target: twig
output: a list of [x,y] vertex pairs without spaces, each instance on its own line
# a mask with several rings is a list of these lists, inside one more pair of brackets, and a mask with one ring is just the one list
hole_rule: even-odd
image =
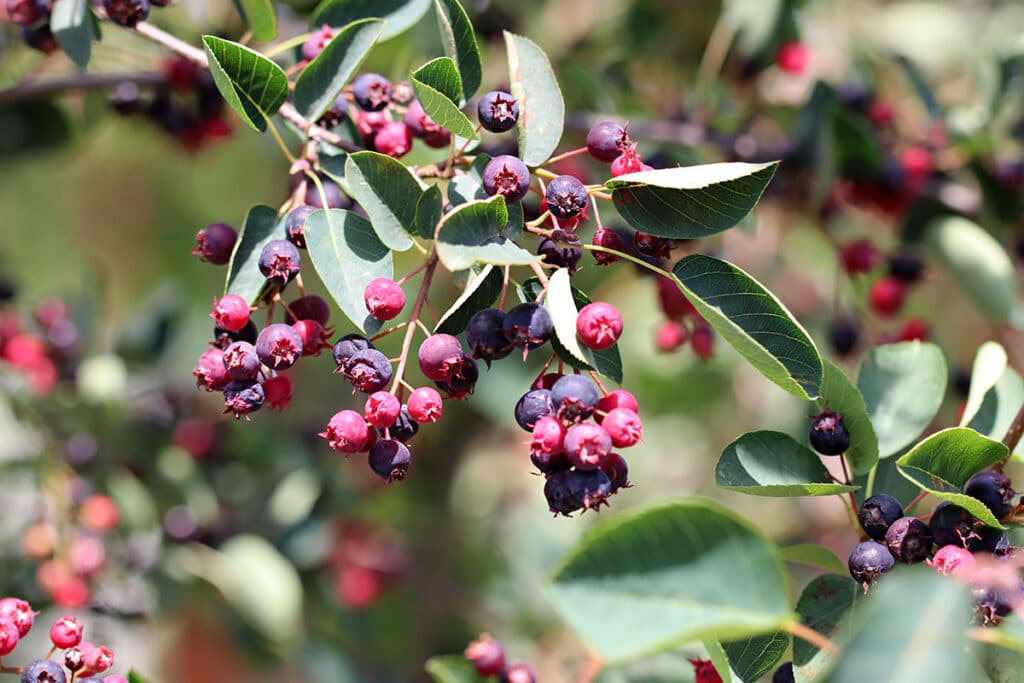
[[830,639],[811,628],[797,621],[789,621],[782,626],[783,630],[833,655],[838,655],[842,652]]
[[[428,258],[424,276],[410,316],[410,322],[419,320],[430,286],[433,274],[438,262],[437,252],[432,252]],[[398,364],[390,392],[397,396],[402,386],[402,382],[414,334],[417,327],[414,323],[407,326],[400,353]]]
[[904,509],[904,513],[905,515],[909,513],[911,509],[915,506],[928,495],[928,491],[921,491]]
[[1007,447],[1009,452],[1008,456],[996,464],[992,469],[1001,472],[1009,458],[1012,454],[1017,446],[1024,432],[1024,405],[1022,405],[1014,418],[1003,439],[1002,443]]
[[6,89],[0,90],[0,105],[7,105],[27,100],[43,98],[73,90],[109,89],[124,83],[131,83],[148,86],[159,86],[167,83],[167,77],[162,72],[111,72],[113,73],[77,74],[66,77],[39,81],[35,80],[21,83]]

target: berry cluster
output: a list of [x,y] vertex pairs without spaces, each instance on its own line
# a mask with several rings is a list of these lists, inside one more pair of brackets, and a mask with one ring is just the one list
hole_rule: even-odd
[[[32,48],[48,54],[55,52],[60,48],[50,26],[50,20],[55,0],[6,0],[5,7],[9,19],[22,27],[22,36],[25,44]],[[119,25],[132,27],[147,19],[152,6],[166,6],[171,4],[174,0],[103,0],[94,4],[100,5],[108,18]]]
[[506,662],[505,647],[498,641],[485,633],[476,640],[470,643],[464,651],[464,655],[473,665],[479,676],[487,678],[496,678],[501,683],[535,683],[536,675],[529,664],[520,661]]
[[655,338],[656,348],[665,354],[679,350],[688,342],[697,358],[701,360],[707,360],[712,357],[714,350],[714,335],[711,327],[683,294],[672,280],[660,276],[656,279],[658,300],[666,319],[658,329]]
[[333,574],[333,583],[335,596],[339,603],[352,610],[366,609],[377,602],[383,592],[403,575],[408,560],[403,537],[389,530],[381,529],[365,523],[342,519],[337,525],[337,543],[331,555],[330,569]]
[[28,389],[37,396],[47,396],[56,388],[59,379],[73,377],[75,363],[78,359],[81,345],[79,330],[72,318],[71,311],[61,299],[52,298],[43,300],[36,306],[30,319],[7,305],[15,296],[14,287],[7,283],[0,288],[0,368],[7,367],[23,378]]

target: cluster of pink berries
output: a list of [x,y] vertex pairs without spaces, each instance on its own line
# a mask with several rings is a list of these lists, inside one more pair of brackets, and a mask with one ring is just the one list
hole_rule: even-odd
[[67,305],[61,299],[52,298],[44,300],[37,305],[31,320],[27,320],[12,308],[5,311],[0,303],[0,364],[8,367],[24,377],[29,391],[38,396],[48,396],[56,387],[63,373],[70,372],[72,362],[77,358],[80,347],[80,336]]
[[519,661],[507,662],[504,646],[498,641],[485,633],[476,640],[470,643],[464,651],[464,655],[473,665],[478,675],[487,678],[495,678],[501,683],[535,683],[536,675],[531,666],[524,662]]
[[665,277],[658,277],[656,282],[658,299],[660,307],[666,318],[656,332],[655,342],[658,350],[666,354],[679,350],[688,342],[697,358],[707,361],[714,353],[714,335],[711,327],[683,294],[673,281]]

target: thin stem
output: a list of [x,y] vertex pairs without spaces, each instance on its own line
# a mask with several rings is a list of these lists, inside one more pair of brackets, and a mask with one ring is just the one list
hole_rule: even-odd
[[1001,472],[1009,458],[1012,454],[1017,446],[1024,432],[1024,405],[1022,405],[1014,418],[1003,439],[1002,443],[1007,447],[1009,452],[1008,456],[993,467],[994,470]]
[[928,491],[922,491],[904,508],[904,514],[907,515],[914,506],[915,506],[928,495]]
[[558,174],[556,174],[543,168],[534,168],[534,172],[538,177],[546,178],[550,180],[558,177]]
[[295,163],[296,157],[290,152],[271,118],[264,116],[267,126],[279,148],[290,163]]
[[32,81],[22,82],[9,88],[0,90],[0,106],[27,100],[44,98],[71,90],[80,90],[109,89],[124,83],[133,83],[137,85],[158,86],[166,84],[167,78],[162,72],[123,72],[119,73],[81,74],[41,81]]
[[509,285],[510,273],[510,266],[506,265],[503,270],[503,281],[502,288],[499,300],[499,310],[504,310],[505,308],[507,294]]
[[294,37],[272,46],[263,51],[263,55],[269,59],[300,45],[306,41],[311,35],[311,33],[306,33]]
[[546,274],[541,267],[537,262],[531,262],[530,267],[531,269],[537,277],[544,289],[546,290],[549,284],[549,280]]
[[397,285],[402,285],[427,267],[427,262],[425,262],[418,266],[397,281]]
[[[410,316],[411,321],[418,320],[420,316],[427,297],[434,272],[438,262],[437,252],[433,252],[429,255],[426,265],[425,273]],[[408,325],[402,345],[398,363],[390,393],[397,396],[401,388],[414,334],[416,329],[416,325]]]
[[833,655],[839,655],[841,652],[837,645],[824,635],[805,625],[796,621],[789,621],[782,626],[783,630]]
[[205,52],[146,22],[140,22],[135,27],[135,31],[204,68],[210,68]]
[[404,328],[409,325],[411,321],[405,321],[394,326],[377,334],[369,339],[369,341],[376,341],[391,334],[392,333]]
[[608,201],[610,201],[613,199],[611,195],[600,191],[595,189],[588,192],[591,196]]
[[593,371],[588,371],[588,373],[599,388],[603,396],[607,396],[609,393],[603,384],[597,372]]
[[586,250],[593,251],[598,251],[608,253],[642,266],[664,277],[675,278],[672,274],[665,270],[636,257],[617,250],[597,245],[587,244],[582,244],[581,247]]
[[546,161],[544,165],[547,166],[551,165],[563,160],[584,154],[588,152],[588,148],[585,145],[584,147],[578,148],[553,157]]
[[[431,335],[431,332],[421,320],[417,319],[415,322],[424,334],[428,337]],[[429,299],[428,302],[429,304]]]

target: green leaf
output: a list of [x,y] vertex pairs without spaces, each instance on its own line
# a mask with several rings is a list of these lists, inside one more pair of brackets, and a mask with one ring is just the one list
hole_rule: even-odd
[[725,448],[716,467],[716,483],[722,488],[752,495],[782,497],[837,495],[856,490],[856,487],[839,484],[833,481],[819,456],[784,433],[762,430],[743,434]]
[[544,304],[549,313],[553,323],[554,335],[569,354],[575,359],[592,367],[593,359],[588,349],[582,346],[577,339],[576,330],[576,324],[578,313],[571,291],[570,276],[568,269],[563,267],[558,269],[550,276],[548,290],[544,300]]
[[381,18],[385,20],[384,28],[380,40],[387,40],[405,32],[421,19],[431,6],[431,0],[325,0],[317,6],[311,21],[311,26],[318,28],[324,24],[337,28],[365,18]]
[[986,629],[986,633],[990,639],[988,642],[1024,655],[1024,621],[1018,612],[1014,612],[1002,620],[998,627]]
[[381,19],[363,19],[348,25],[329,41],[323,51],[307,65],[296,80],[294,92],[295,107],[303,116],[312,121],[317,121],[333,103],[380,37],[384,26]]
[[759,371],[788,392],[806,400],[819,397],[823,378],[822,361],[814,344],[807,333],[776,297],[746,273],[731,263],[708,256],[696,254],[682,258],[672,269],[684,294],[716,331]]
[[561,91],[547,56],[535,42],[505,30],[504,35],[506,44],[510,84],[510,93],[517,101],[522,113],[516,124],[519,156],[527,166],[537,167],[549,159],[560,143],[565,119],[565,106]]
[[[486,199],[490,197],[483,188],[482,178],[483,170],[492,157],[484,152],[476,155],[474,160],[467,172],[453,178],[449,183],[447,189],[448,198],[452,205],[459,205],[475,199]],[[514,241],[520,237],[523,229],[523,211],[521,203],[517,202],[506,206],[509,214],[508,224],[501,230],[502,236]]]
[[86,0],[62,0],[54,5],[52,15],[50,19],[50,29],[61,48],[78,67],[84,70],[88,65],[91,54],[91,43],[95,36],[93,24],[93,18],[89,11],[90,3]]
[[277,21],[274,6],[271,0],[237,0],[239,7],[244,11],[244,18],[248,21],[254,39],[261,42],[267,42],[273,40],[277,34]]
[[462,294],[442,316],[435,328],[434,333],[445,333],[455,335],[461,334],[465,330],[469,320],[477,311],[488,307],[497,299],[501,292],[503,281],[502,270],[486,264],[478,273],[474,273],[470,278]]
[[489,199],[470,202],[457,207],[443,218],[440,225],[436,246],[441,262],[451,271],[465,270],[476,263],[499,265],[525,265],[539,261],[538,257],[498,234],[508,220],[508,212],[504,203],[504,198],[499,195]]
[[416,205],[416,209],[413,233],[426,239],[433,239],[435,230],[443,214],[443,197],[440,187],[433,185],[423,192]]
[[824,360],[824,379],[821,389],[821,397],[830,409],[842,415],[844,423],[851,437],[851,444],[845,454],[854,475],[868,473],[878,461],[878,444],[863,396],[842,370],[830,361]]
[[896,462],[899,472],[922,489],[966,509],[977,518],[990,526],[1003,528],[985,505],[978,500],[963,493],[963,487],[972,475],[1008,457],[1007,447],[1001,443],[985,437],[970,429],[957,427],[943,430],[932,435],[918,444]]
[[439,57],[424,65],[410,76],[417,97],[426,114],[430,116],[436,123],[454,134],[470,140],[478,140],[479,136],[474,125],[460,109],[462,94],[462,87],[458,72],[453,61],[446,57]]
[[754,207],[774,174],[779,162],[756,164],[729,162],[685,167],[679,167],[632,173],[613,178],[604,184],[611,189],[614,203],[621,216],[634,228],[655,235],[677,239],[703,237],[721,232],[738,224]]
[[981,408],[986,396],[990,390],[994,388],[1008,366],[1008,358],[1005,350],[998,342],[990,341],[982,344],[977,350],[971,371],[969,392],[959,426],[967,426]]
[[[692,664],[687,660],[704,654],[696,647],[686,647],[681,649],[626,663],[604,667],[593,683],[695,683],[695,674]],[[708,656],[717,667],[716,657],[720,657],[726,668],[725,673],[720,673],[723,683],[733,683],[728,669],[727,656],[717,641],[707,640]]]
[[368,334],[379,329],[381,323],[369,315],[365,307],[364,292],[367,285],[374,279],[393,276],[392,252],[380,240],[370,223],[357,214],[339,209],[314,211],[307,219],[304,228],[308,253],[320,278],[339,307],[361,332]]
[[257,205],[249,210],[242,226],[228,266],[228,272],[224,293],[238,294],[251,304],[255,304],[266,286],[266,278],[260,271],[258,265],[260,254],[265,245],[274,239],[281,239],[284,235],[283,223],[278,219],[277,212],[269,206]]
[[1009,319],[1016,303],[1016,282],[1013,263],[999,242],[977,224],[965,218],[957,216],[947,216],[933,220],[925,229],[923,241],[932,247],[940,261],[945,264],[969,296],[982,312],[995,321],[1005,321]]
[[750,638],[723,644],[723,648],[728,655],[730,667],[737,676],[743,681],[756,681],[772,671],[789,649],[791,638],[787,633],[777,632],[772,634],[756,636]]
[[990,438],[1001,440],[1009,428],[1024,401],[1024,381],[1019,373],[1011,367],[1007,367],[992,388],[985,393],[982,404],[966,426]]
[[897,55],[896,61],[904,70],[913,89],[921,100],[928,112],[929,116],[933,119],[942,119],[942,111],[932,91],[919,67],[908,57],[901,55]]
[[789,563],[797,563],[812,566],[830,572],[841,574],[847,571],[845,563],[830,549],[820,545],[811,543],[805,543],[786,547],[781,549],[781,553],[784,560]]
[[889,576],[871,591],[855,618],[856,624],[835,669],[827,680],[831,683],[863,683],[867,681],[927,681],[931,683],[960,683],[973,680],[970,659],[964,652],[968,619],[972,604],[966,588],[959,583],[925,568],[910,567]]
[[415,244],[410,236],[414,231],[417,204],[422,192],[416,179],[405,165],[390,156],[370,151],[361,151],[349,155],[346,163],[345,176],[350,193],[366,212],[381,242],[393,250],[405,252]]
[[278,111],[289,95],[288,79],[283,69],[254,50],[234,42],[206,34],[203,39],[211,73],[218,89],[232,108],[247,125],[258,131],[266,131],[267,119]]
[[478,675],[472,663],[463,656],[459,655],[446,655],[431,657],[425,664],[425,669],[435,683],[483,683],[489,680]]
[[870,350],[861,361],[857,375],[857,385],[863,397],[877,438],[880,458],[887,458],[899,452],[915,441],[934,418],[943,401],[947,379],[946,363],[940,349],[935,344],[912,341],[879,346]]
[[9,131],[17,131],[17,134],[9,134],[0,135],[0,159],[10,160],[24,154],[36,154],[56,148],[67,142],[71,135],[71,125],[64,111],[52,102],[28,100],[7,105],[0,105],[0,130]]
[[468,99],[475,94],[481,83],[482,73],[481,55],[472,24],[459,0],[435,0],[435,7],[442,41],[446,55],[452,59],[458,67],[464,98]]
[[129,683],[150,683],[149,679],[144,677],[133,669],[128,672],[128,679]]
[[729,660],[728,655],[720,642],[714,638],[704,638],[703,643],[710,659],[723,683],[731,683],[732,679],[732,670],[729,664]]
[[[803,589],[795,610],[805,625],[831,639],[837,630],[848,621],[851,609],[863,593],[861,587],[845,574],[847,570],[843,565],[841,575],[828,574],[815,578]],[[793,654],[794,672],[798,681],[823,680],[818,677],[831,663],[833,659],[828,653],[801,639],[795,639],[793,643]]]
[[736,639],[775,631],[791,617],[785,595],[785,576],[777,549],[751,524],[715,501],[693,498],[634,514],[600,521],[571,552],[555,575],[549,591],[554,605],[574,629],[607,661],[623,660],[670,649],[679,644],[708,637]]
[[[1024,683],[1024,654],[1015,649],[1009,649],[995,645],[985,645],[981,652],[982,665],[991,683]],[[1005,623],[998,629],[991,629],[991,633],[999,636],[998,632],[1003,630]],[[1011,615],[1009,619],[1019,621],[1017,615]]]

